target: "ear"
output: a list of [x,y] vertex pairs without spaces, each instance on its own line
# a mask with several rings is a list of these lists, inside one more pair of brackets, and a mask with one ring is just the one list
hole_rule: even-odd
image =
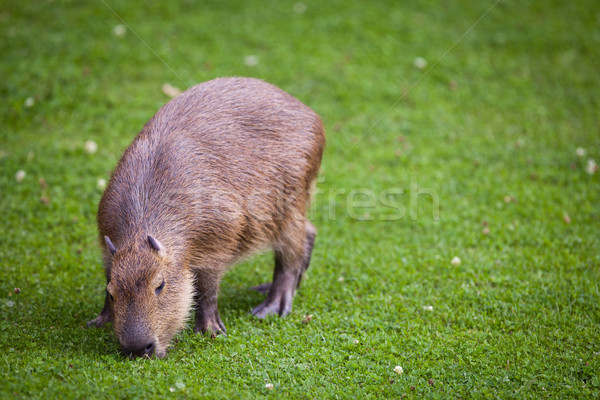
[[152,237],[153,236],[148,235],[148,240],[150,245],[154,251],[158,252],[159,256],[164,256],[164,251],[165,253],[164,247],[159,241]]
[[107,247],[113,256],[116,252],[117,251],[114,245],[111,241],[109,237],[107,236],[104,237]]

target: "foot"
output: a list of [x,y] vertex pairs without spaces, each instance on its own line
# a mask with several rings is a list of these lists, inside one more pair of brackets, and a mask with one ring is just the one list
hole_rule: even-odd
[[[270,315],[278,315],[282,317],[288,315],[292,310],[292,301],[296,286],[297,278],[293,275],[279,270],[272,284],[270,285],[267,297],[265,301],[256,307],[252,309],[252,314],[257,317],[262,319]],[[261,289],[269,284],[258,285]]]
[[110,307],[109,294],[106,292],[104,306],[102,310],[96,318],[92,320],[87,322],[87,327],[89,328],[93,326],[96,327],[100,327],[111,321],[111,311]]
[[109,322],[110,322],[111,318],[110,309],[104,309],[96,318],[87,322],[87,326],[88,328],[95,327],[100,327],[104,325]]
[[252,309],[252,314],[258,318],[263,319],[270,315],[278,315],[283,317],[289,314],[292,310],[292,294],[285,294],[278,299],[272,300],[268,298],[262,303]]
[[220,334],[226,335],[226,330],[224,324],[220,318],[216,304],[212,305],[198,304],[198,308],[196,314],[196,322],[194,332],[197,333],[209,333],[214,336]]
[[272,285],[272,283],[268,282],[270,283],[266,283],[256,286],[250,288],[250,289],[258,292],[263,294],[267,294],[269,291]]

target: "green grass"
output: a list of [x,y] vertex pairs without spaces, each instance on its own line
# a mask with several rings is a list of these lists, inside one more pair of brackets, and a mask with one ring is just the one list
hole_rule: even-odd
[[[589,158],[600,162],[600,50],[600,3],[593,1],[501,1],[473,28],[473,24],[493,5],[492,1],[401,2],[305,1],[305,13],[295,13],[294,2],[224,1],[149,2],[137,8],[126,2],[106,1],[130,28],[120,37],[112,32],[122,22],[100,1],[3,2],[0,8],[0,116],[0,398],[258,398],[378,398],[596,398],[600,396],[600,173],[586,173]],[[163,360],[125,360],[111,329],[83,328],[100,311],[105,283],[96,236],[95,214],[101,194],[96,182],[106,178],[133,137],[168,98],[160,91],[164,82],[182,88],[219,76],[255,76],[273,83],[306,102],[324,118],[328,139],[318,194],[311,215],[319,230],[311,268],[296,297],[292,314],[286,319],[253,320],[247,313],[262,297],[246,288],[268,280],[273,270],[268,253],[233,268],[221,285],[220,310],[229,335],[215,340],[184,330]],[[95,155],[83,151],[87,139],[99,144]],[[432,197],[439,199],[439,221],[434,218]],[[417,56],[429,62],[425,70],[414,67]],[[258,56],[258,65],[246,66],[245,56]],[[395,189],[396,194],[381,202],[381,192]],[[20,183],[14,177],[19,169],[27,173]],[[455,255],[463,261],[458,267],[450,264]],[[575,154],[579,146],[587,152],[583,158]],[[313,320],[303,325],[304,315],[313,314]],[[393,373],[398,364],[404,374]]]

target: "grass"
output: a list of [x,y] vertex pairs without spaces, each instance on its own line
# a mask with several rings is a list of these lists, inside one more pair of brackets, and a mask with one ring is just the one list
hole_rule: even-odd
[[[221,1],[148,2],[135,7],[120,1],[80,1],[5,2],[0,8],[0,76],[0,210],[0,398],[254,398],[258,397],[299,398],[596,398],[600,396],[600,224],[600,173],[585,172],[590,159],[600,160],[599,92],[600,3],[591,1],[408,2],[304,1],[305,9],[293,2]],[[317,197],[311,216],[319,230],[312,264],[288,318],[257,321],[247,313],[262,297],[246,288],[268,280],[273,267],[269,253],[239,265],[228,274],[221,287],[220,312],[230,335],[213,340],[192,333],[191,327],[180,334],[164,360],[130,361],[122,356],[111,328],[87,330],[84,324],[100,310],[105,286],[96,236],[95,213],[102,192],[96,182],[106,178],[135,134],[168,98],[160,90],[165,82],[183,89],[216,76],[252,76],[266,79],[311,105],[326,121],[328,140]],[[83,149],[87,139],[99,144],[93,155]],[[425,70],[414,66],[418,56],[428,61]],[[246,56],[257,56],[257,65],[245,65]],[[122,23],[128,26],[120,37],[113,29]],[[14,178],[20,169],[27,173],[20,183]]]

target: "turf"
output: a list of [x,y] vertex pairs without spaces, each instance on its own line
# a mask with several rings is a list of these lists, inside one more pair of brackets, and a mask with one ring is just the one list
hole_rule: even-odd
[[[600,3],[593,1],[409,1],[401,2],[317,1],[291,2],[227,1],[135,2],[57,1],[3,2],[0,8],[0,105],[0,398],[377,398],[596,398],[600,396],[600,172],[594,172],[592,159],[600,162],[599,92]],[[96,237],[95,212],[102,192],[97,181],[107,178],[127,144],[168,97],[160,89],[165,82],[182,89],[217,76],[259,76],[303,100],[321,115],[327,128],[328,143],[311,218],[319,230],[312,265],[295,299],[293,313],[285,319],[255,320],[247,313],[262,297],[246,288],[269,280],[273,264],[269,253],[243,263],[228,273],[221,287],[220,310],[229,335],[215,339],[193,334],[191,326],[179,335],[164,360],[126,360],[111,329],[84,329],[101,308],[105,282]],[[98,144],[95,154],[84,150],[88,139]]]

